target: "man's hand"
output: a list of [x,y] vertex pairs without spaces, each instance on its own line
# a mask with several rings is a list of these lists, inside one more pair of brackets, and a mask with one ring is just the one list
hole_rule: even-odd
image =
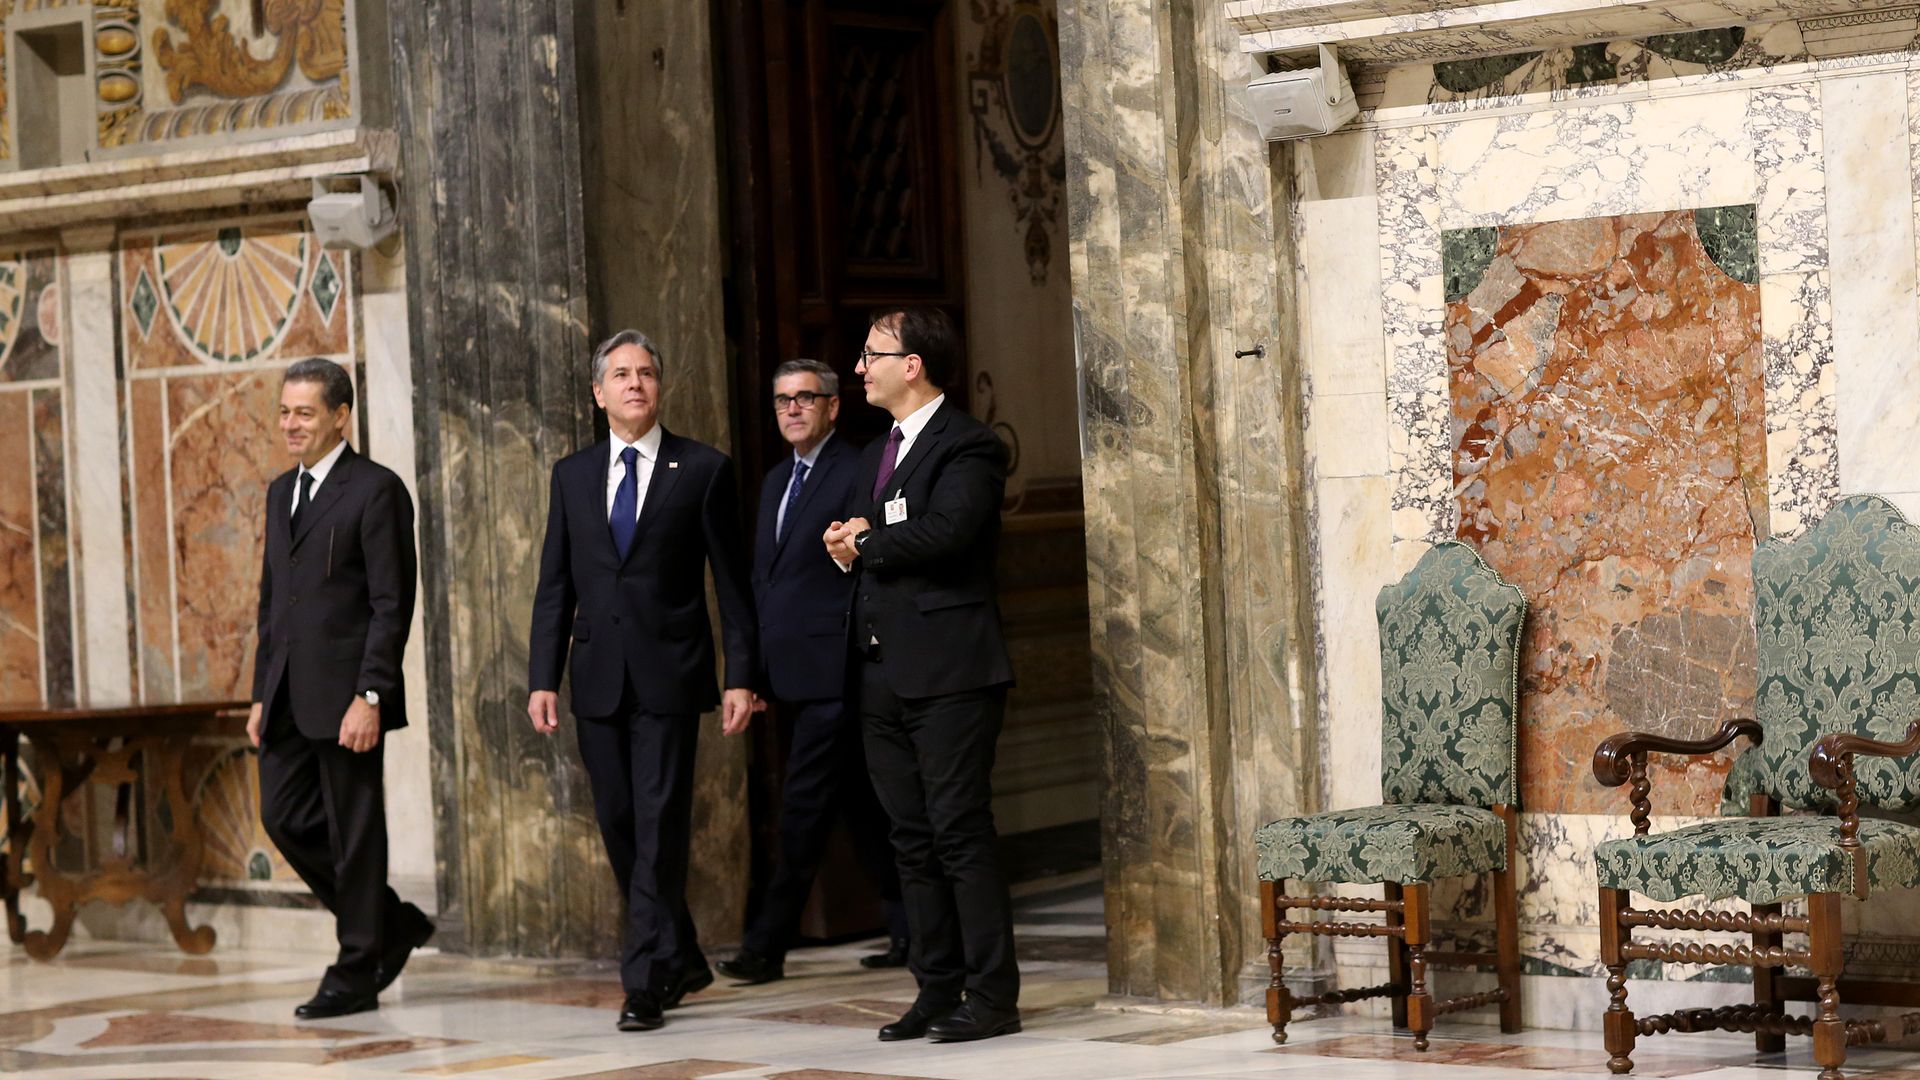
[[355,752],[366,752],[377,746],[381,735],[378,707],[368,704],[363,697],[355,696],[341,722],[338,742],[340,746]]
[[723,691],[722,712],[722,730],[724,735],[730,736],[738,734],[746,729],[755,710],[756,696],[752,690],[741,688],[736,688]]
[[527,712],[535,730],[542,734],[552,734],[558,728],[558,692],[535,690],[530,695]]
[[871,527],[865,518],[855,518],[844,522],[833,522],[823,536],[830,557],[840,564],[848,565],[858,558],[859,553],[852,540]]
[[254,702],[251,707],[246,726],[247,735],[253,747],[257,749],[261,748],[264,731],[264,725],[263,702]]

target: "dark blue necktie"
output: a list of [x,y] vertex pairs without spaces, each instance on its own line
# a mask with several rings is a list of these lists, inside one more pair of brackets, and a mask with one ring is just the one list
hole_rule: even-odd
[[609,523],[618,554],[624,560],[632,545],[637,529],[637,474],[636,470],[637,450],[630,446],[622,450],[621,459],[625,467],[625,475],[620,483],[613,501]]
[[791,518],[810,467],[803,461],[796,461],[780,519],[776,531],[776,542],[783,538],[785,525]]

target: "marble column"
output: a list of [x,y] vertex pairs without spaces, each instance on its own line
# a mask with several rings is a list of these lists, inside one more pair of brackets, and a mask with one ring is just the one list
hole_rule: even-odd
[[447,0],[390,6],[395,119],[402,138],[401,214],[407,242],[407,319],[412,362],[429,725],[443,947],[523,956],[612,955],[620,906],[595,833],[586,782],[571,738],[539,736],[526,720],[526,636],[551,463],[593,438],[587,364],[587,294],[572,5],[514,0]]
[[1083,446],[1095,675],[1109,758],[1103,823],[1111,990],[1116,994],[1220,1003],[1244,999],[1264,981],[1252,836],[1259,823],[1300,810],[1314,778],[1308,759],[1317,713],[1306,556],[1306,494],[1286,183],[1239,100],[1245,81],[1259,74],[1210,0],[1061,0],[1059,10],[1067,139],[1073,305],[1083,399]]

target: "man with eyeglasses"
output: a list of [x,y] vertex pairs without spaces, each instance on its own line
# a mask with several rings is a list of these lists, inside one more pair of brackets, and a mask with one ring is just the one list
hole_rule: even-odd
[[785,956],[795,937],[838,811],[844,810],[855,854],[887,906],[891,947],[860,961],[867,968],[905,966],[907,933],[885,820],[867,777],[857,715],[847,708],[845,622],[853,582],[826,555],[817,539],[830,523],[850,515],[860,452],[835,434],[840,379],[829,365],[808,358],[780,364],[773,379],[775,418],[793,452],[769,472],[761,488],[751,579],[761,638],[762,688],[771,690],[791,725],[791,744],[782,788],[776,866],[735,957],[714,964],[720,974],[749,985],[783,978]]
[[875,315],[858,365],[868,400],[894,417],[890,434],[863,452],[857,513],[822,534],[830,555],[855,576],[849,643],[855,656],[865,748],[874,788],[893,822],[891,833],[911,935],[908,963],[920,986],[916,1002],[904,1015],[879,1030],[880,1040],[970,1041],[1021,1031],[1009,890],[998,862],[990,778],[1008,690],[1014,681],[997,607],[995,570],[1007,465],[1006,448],[993,432],[946,397],[943,389],[960,357],[957,333],[945,312],[926,308],[895,308]]

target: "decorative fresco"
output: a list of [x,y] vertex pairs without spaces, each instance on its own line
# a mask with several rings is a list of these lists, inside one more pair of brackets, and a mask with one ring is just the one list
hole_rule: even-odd
[[207,700],[247,695],[254,633],[252,589],[233,586],[257,580],[265,484],[287,466],[274,425],[281,367],[316,354],[352,366],[351,260],[342,253],[322,250],[298,218],[129,235],[120,249],[121,319],[125,365],[138,685],[145,700]]
[[[1750,714],[1754,667],[1749,559],[1769,517],[1754,206],[1447,231],[1443,250],[1457,532],[1532,599],[1523,683],[1522,804],[1532,811],[1608,812],[1619,802],[1588,776],[1593,747],[1615,731],[1634,729],[1694,738],[1727,717]],[[1727,760],[1661,759],[1655,790],[1670,812],[1709,812],[1716,803]]]
[[970,13],[979,38],[978,48],[969,52],[969,105],[976,146],[976,165],[982,172],[989,167],[1005,183],[1016,226],[1023,230],[1026,262],[1034,286],[1045,284],[1053,257],[1052,236],[1058,227],[1066,174],[1061,114],[1057,18],[1051,6],[1036,0],[971,0]]

